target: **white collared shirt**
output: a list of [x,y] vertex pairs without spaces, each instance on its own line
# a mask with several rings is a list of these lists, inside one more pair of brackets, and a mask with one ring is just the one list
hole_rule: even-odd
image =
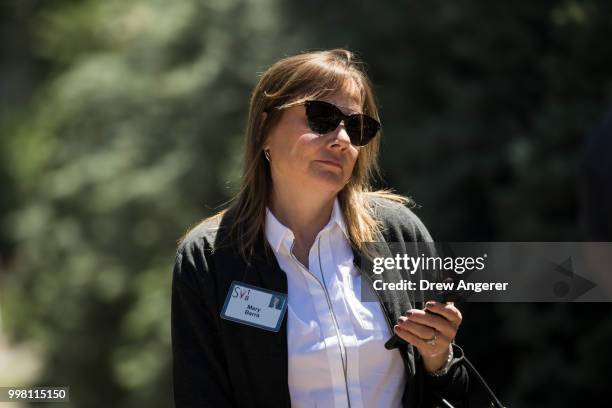
[[400,407],[406,380],[405,370],[400,353],[395,349],[391,351],[385,349],[384,344],[392,335],[380,304],[376,302],[364,302],[360,301],[361,277],[353,262],[353,256],[339,202],[336,197],[329,222],[318,234],[309,253],[309,269],[305,268],[291,252],[294,239],[293,232],[278,221],[270,210],[266,209],[265,234],[281,268],[287,274],[288,290],[287,329],[288,355],[288,382],[292,407],[329,407],[346,408],[350,404],[350,408],[375,407]]

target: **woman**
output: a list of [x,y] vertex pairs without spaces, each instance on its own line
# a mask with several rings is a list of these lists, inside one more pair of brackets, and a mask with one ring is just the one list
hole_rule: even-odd
[[[379,292],[379,302],[360,301],[360,288],[371,285],[371,277],[358,268],[367,242],[398,242],[405,246],[418,241],[432,241],[428,232],[415,215],[403,205],[409,200],[384,191],[372,192],[369,179],[377,170],[377,157],[380,140],[377,110],[370,82],[349,51],[338,49],[297,55],[277,62],[264,73],[252,94],[246,138],[245,165],[241,189],[233,205],[190,231],[179,245],[173,278],[172,327],[175,402],[177,407],[424,407],[442,403],[442,398],[456,406],[464,406],[467,382],[461,351],[452,341],[461,322],[461,314],[454,305],[431,302],[422,310],[406,292]],[[388,351],[383,345],[395,333],[401,339],[399,347]]]

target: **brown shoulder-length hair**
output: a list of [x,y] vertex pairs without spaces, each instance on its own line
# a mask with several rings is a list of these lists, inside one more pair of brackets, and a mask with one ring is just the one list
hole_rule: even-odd
[[[244,164],[240,190],[232,200],[230,206],[202,222],[215,224],[228,210],[233,212],[232,222],[229,228],[228,241],[237,248],[238,252],[248,263],[254,254],[255,245],[260,240],[265,241],[265,216],[271,193],[272,182],[269,164],[264,155],[263,150],[267,136],[282,114],[282,109],[272,109],[295,104],[306,100],[324,97],[342,89],[349,81],[353,81],[360,91],[362,111],[375,118],[379,118],[372,87],[361,63],[352,52],[344,49],[334,49],[325,51],[306,52],[279,60],[264,72],[252,93],[246,130]],[[373,191],[371,184],[375,176],[380,176],[378,157],[381,134],[360,150],[352,174],[348,182],[338,194],[339,203],[344,216],[351,245],[360,250],[364,249],[362,243],[375,241],[380,224],[373,216],[368,198],[373,196],[390,199],[403,204],[411,203],[411,199],[383,190]],[[269,246],[264,244],[268,255]]]

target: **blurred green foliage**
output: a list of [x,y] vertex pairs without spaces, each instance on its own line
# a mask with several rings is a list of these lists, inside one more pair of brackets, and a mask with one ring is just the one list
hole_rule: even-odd
[[[44,347],[45,359],[39,385],[70,385],[73,407],[164,407],[172,406],[169,323],[170,278],[176,240],[189,226],[213,212],[235,192],[241,170],[242,138],[250,92],[261,72],[278,58],[304,50],[345,46],[361,54],[377,89],[384,129],[382,161],[386,185],[412,196],[421,207],[418,212],[437,240],[578,240],[577,156],[586,135],[605,111],[612,97],[612,57],[608,44],[612,34],[612,4],[606,1],[458,1],[352,2],[253,0],[120,1],[16,0],[0,4],[0,265],[2,322],[13,343],[33,339]],[[575,406],[570,396],[605,392],[603,374],[612,362],[609,351],[603,358],[593,353],[612,339],[608,306],[574,305],[464,305],[466,319],[459,340],[510,406]]]

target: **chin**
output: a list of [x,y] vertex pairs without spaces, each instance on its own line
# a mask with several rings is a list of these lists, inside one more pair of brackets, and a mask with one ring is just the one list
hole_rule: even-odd
[[313,182],[312,184],[315,185],[318,190],[324,190],[335,193],[339,192],[345,186],[345,181],[340,174],[334,174],[327,173],[323,174],[317,174],[312,178]]

